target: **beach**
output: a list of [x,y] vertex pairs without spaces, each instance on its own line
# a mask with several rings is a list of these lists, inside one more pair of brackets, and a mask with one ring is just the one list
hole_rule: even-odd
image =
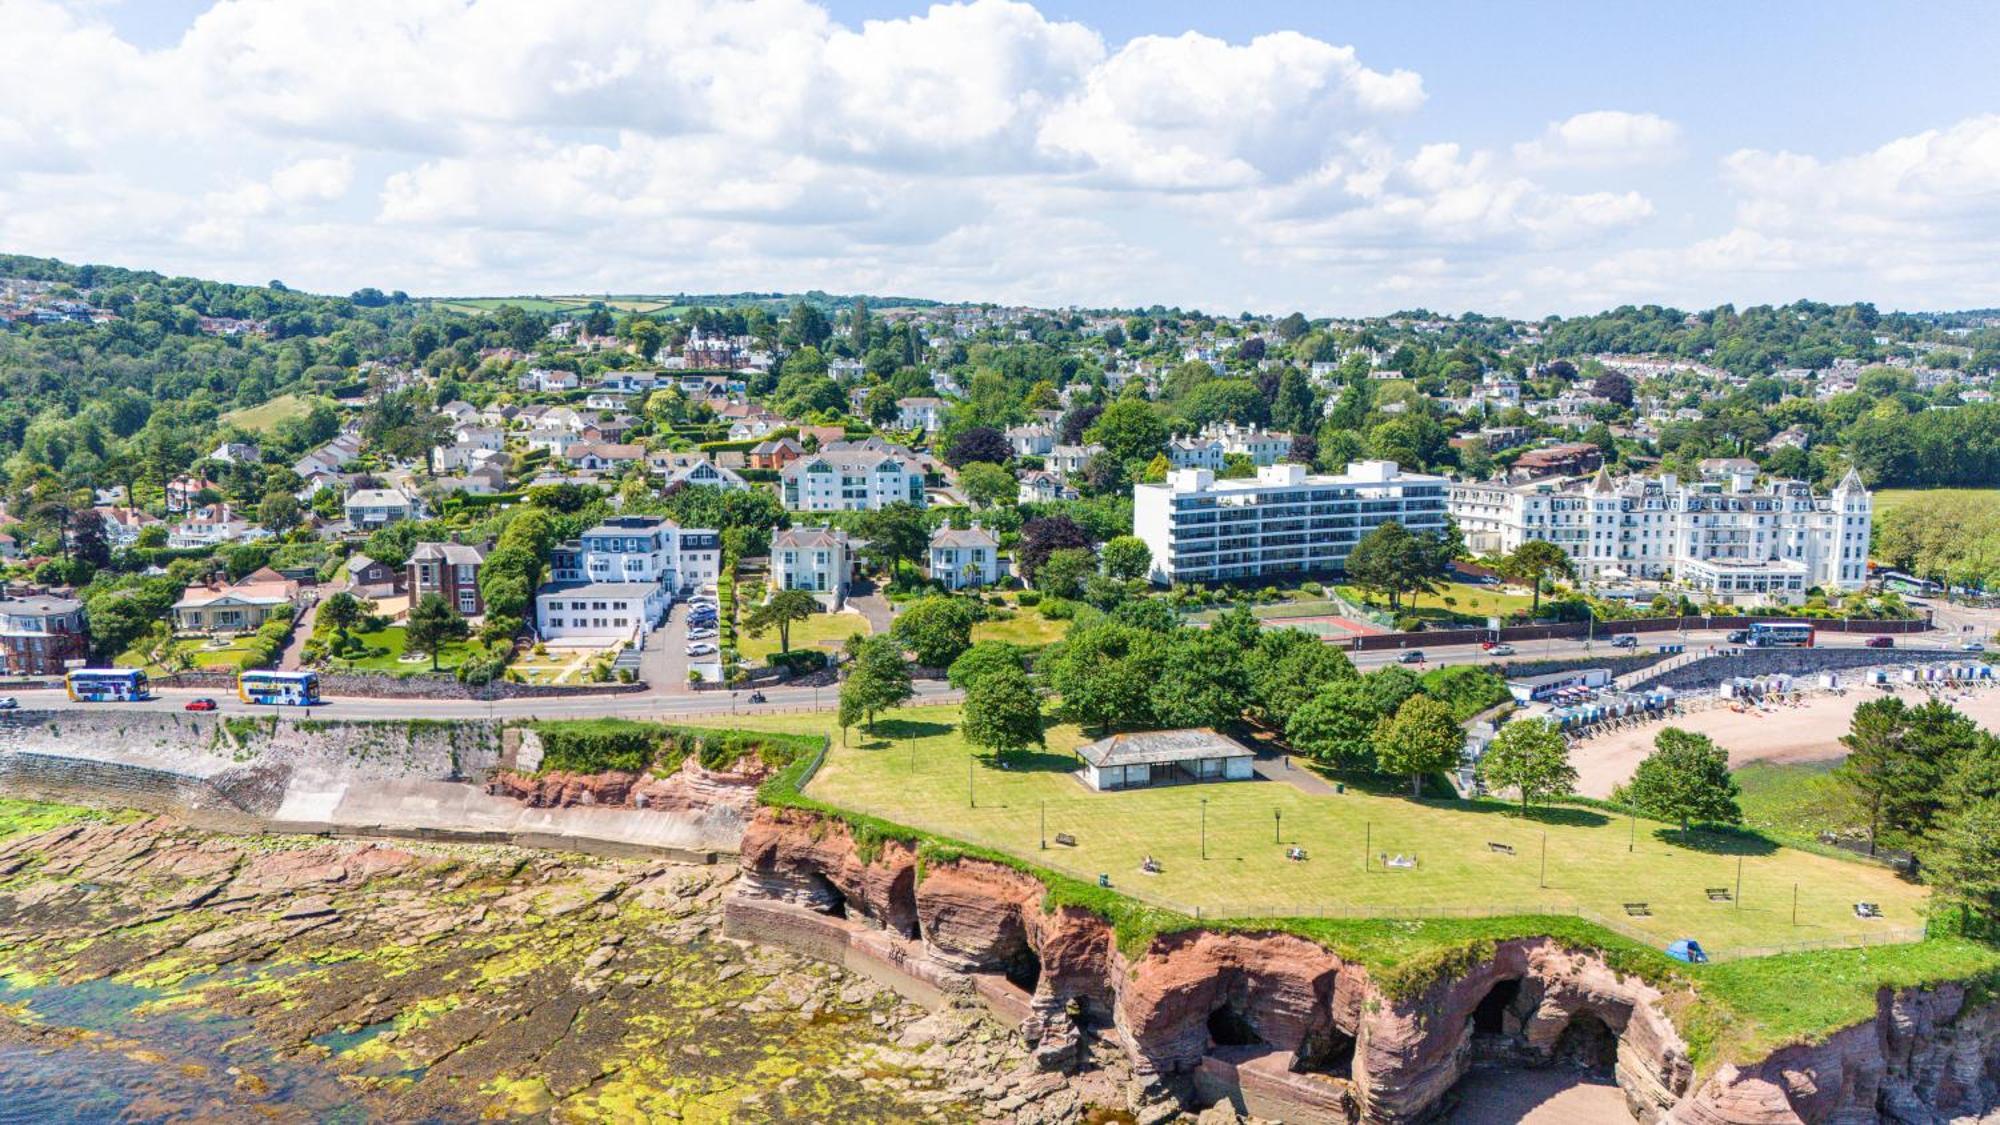
[[[1608,798],[1613,788],[1629,779],[1636,766],[1651,752],[1656,733],[1667,724],[1710,736],[1729,753],[1732,768],[1751,762],[1797,762],[1839,759],[1847,753],[1838,739],[1849,730],[1852,714],[1860,704],[1887,694],[1875,688],[1849,688],[1844,695],[1811,695],[1797,705],[1748,705],[1740,712],[1725,705],[1657,723],[1603,733],[1573,744],[1570,758],[1579,775],[1577,792],[1588,797]],[[1944,696],[1953,706],[1988,730],[2000,731],[2000,690],[1984,688]],[[1895,693],[1913,706],[1925,701],[1927,693],[1908,687]]]

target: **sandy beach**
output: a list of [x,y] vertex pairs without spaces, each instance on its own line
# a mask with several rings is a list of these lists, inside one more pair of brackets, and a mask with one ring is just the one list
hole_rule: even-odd
[[[1734,768],[1753,761],[1798,762],[1841,758],[1846,752],[1837,739],[1848,731],[1854,708],[1883,694],[1876,688],[1849,689],[1844,696],[1815,696],[1799,706],[1772,706],[1740,712],[1720,707],[1675,719],[1673,725],[1710,736],[1728,752]],[[1579,775],[1578,793],[1592,797],[1609,797],[1614,786],[1627,781],[1639,762],[1652,750],[1655,736],[1664,722],[1599,735],[1573,745],[1571,759]],[[1983,688],[1958,695],[1952,705],[1986,729],[2000,731],[2000,689]],[[1926,693],[1910,688],[1896,693],[1912,705],[1924,702]]]

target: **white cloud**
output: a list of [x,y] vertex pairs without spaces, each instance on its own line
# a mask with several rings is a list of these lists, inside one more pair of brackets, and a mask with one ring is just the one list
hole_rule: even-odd
[[1651,165],[1665,162],[1680,154],[1683,132],[1677,124],[1655,114],[1600,110],[1577,114],[1565,120],[1551,123],[1537,139],[1515,145],[1515,158],[1527,168],[1570,170],[1587,170]]
[[[0,0],[0,249],[342,290],[364,285],[442,293],[577,289],[871,289],[951,298],[1379,311],[1412,303],[1537,314],[1642,298],[1692,303],[1823,295],[1933,304],[2000,303],[1990,263],[2000,248],[2000,117],[1978,117],[1846,155],[1738,151],[1693,186],[1658,179],[1697,142],[1658,114],[1594,109],[1523,133],[1519,144],[1454,142],[1453,106],[1428,104],[1423,79],[1356,48],[1281,29],[1236,42],[1176,29],[1111,43],[1094,27],[1011,0],[935,4],[906,17],[842,25],[814,0],[217,0],[172,44],[144,49],[118,36],[103,5]],[[1691,191],[1724,198],[1728,219],[1703,218]]]

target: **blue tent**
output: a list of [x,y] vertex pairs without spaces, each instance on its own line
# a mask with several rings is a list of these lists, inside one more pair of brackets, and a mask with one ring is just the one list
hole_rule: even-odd
[[1667,954],[1677,960],[1692,963],[1705,963],[1710,959],[1697,940],[1691,939],[1681,939],[1671,943],[1666,950]]

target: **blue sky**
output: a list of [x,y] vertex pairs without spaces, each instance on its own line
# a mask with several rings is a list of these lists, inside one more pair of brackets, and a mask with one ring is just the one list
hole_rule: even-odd
[[10,35],[0,42],[0,248],[338,290],[368,284],[432,293],[828,288],[1048,304],[1137,303],[1364,314],[1411,306],[1535,315],[1647,300],[1694,306],[1816,298],[1918,308],[2000,305],[2000,88],[1990,56],[2000,9],[1972,4],[1563,5],[1187,2],[924,5],[842,0],[292,0],[0,1]]

